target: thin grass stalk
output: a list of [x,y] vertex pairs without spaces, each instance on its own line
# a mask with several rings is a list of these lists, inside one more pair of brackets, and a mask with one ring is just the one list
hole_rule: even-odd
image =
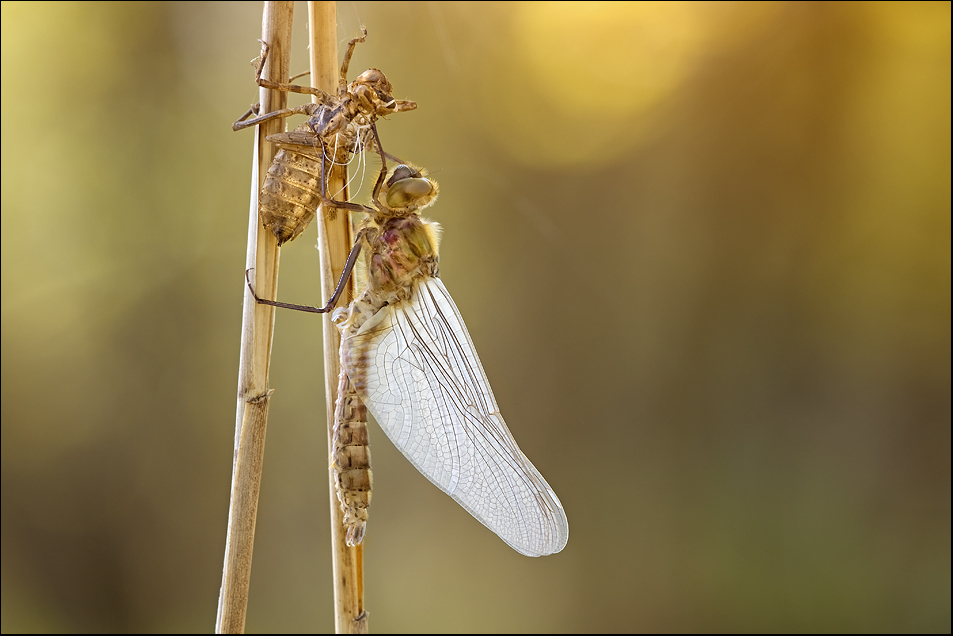
[[[244,633],[247,607],[258,498],[260,487],[270,391],[267,387],[274,325],[274,307],[257,304],[245,286],[244,271],[242,277],[244,296],[235,445],[224,570],[216,623],[216,633]],[[276,238],[258,221],[258,195],[264,178],[277,150],[264,138],[283,130],[283,120],[277,119],[258,126],[255,143],[246,268],[254,268],[256,291],[265,298],[276,298],[279,254]],[[294,2],[264,2],[261,39],[271,46],[262,77],[276,81],[286,81],[289,76],[291,32]],[[269,112],[286,107],[286,93],[260,88],[261,113]]]
[[[333,475],[329,469],[330,510],[335,619],[335,633],[368,634],[368,624],[363,595],[363,544],[353,547],[346,546],[342,511],[336,495]],[[336,93],[339,77],[338,46],[335,2],[308,2],[310,43],[310,67],[313,86],[332,94]],[[354,239],[349,215],[343,211],[328,210],[322,207],[317,217],[322,293],[324,303],[330,298],[341,275]],[[326,405],[328,432],[328,455],[332,448],[332,432],[340,369],[339,359],[340,333],[331,320],[330,314],[323,314],[323,339]],[[346,199],[347,166],[335,166],[329,176],[328,193],[341,192],[336,197]],[[353,296],[353,282],[349,281],[347,289],[339,304],[346,304]]]

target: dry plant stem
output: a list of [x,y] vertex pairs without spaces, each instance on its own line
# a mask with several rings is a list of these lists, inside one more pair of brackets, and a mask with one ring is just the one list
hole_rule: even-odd
[[[245,625],[258,497],[260,485],[270,391],[267,387],[274,321],[274,308],[256,303],[243,282],[244,296],[235,449],[224,569],[216,623],[216,633],[243,633]],[[282,132],[283,121],[275,120],[258,127],[256,138],[246,268],[255,267],[255,289],[265,298],[275,298],[278,269],[278,247],[275,237],[258,221],[258,196],[262,180],[277,151],[265,139],[268,135]],[[262,75],[266,78],[283,82],[289,75],[290,41],[294,2],[264,2],[262,37],[272,48]],[[260,101],[262,113],[286,107],[286,94],[261,88]]]
[[[368,625],[363,596],[363,544],[353,547],[346,546],[342,511],[336,495],[333,477],[329,467],[329,477],[335,616],[335,632],[340,633],[368,633]],[[336,7],[334,2],[309,2],[310,63],[313,85],[332,95],[337,91],[339,74],[336,20]],[[353,242],[353,236],[349,215],[344,211],[329,210],[322,207],[317,216],[318,222],[322,293],[324,302],[330,298],[340,277]],[[340,332],[331,321],[330,314],[323,314],[323,339],[326,404],[330,455],[334,410],[338,392]],[[334,198],[346,201],[346,166],[335,166],[329,176],[328,193],[338,193]],[[353,283],[350,283],[338,306],[346,305],[353,296]]]

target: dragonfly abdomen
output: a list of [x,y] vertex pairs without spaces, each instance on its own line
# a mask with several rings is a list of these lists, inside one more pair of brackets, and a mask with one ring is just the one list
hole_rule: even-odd
[[339,386],[339,396],[336,404],[335,419],[332,434],[332,461],[336,492],[343,510],[347,545],[354,546],[360,544],[364,536],[373,479],[370,464],[370,453],[367,426],[367,409],[355,391],[342,364]]
[[313,218],[321,199],[321,162],[319,157],[303,153],[284,147],[279,150],[269,169],[260,195],[259,208],[260,218],[264,225],[272,231],[278,240],[279,245],[295,238],[306,228]]

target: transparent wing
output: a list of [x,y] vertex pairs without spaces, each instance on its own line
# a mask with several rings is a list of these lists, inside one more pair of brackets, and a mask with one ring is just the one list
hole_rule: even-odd
[[502,418],[483,369],[461,316],[441,280],[429,277],[419,282],[411,302],[384,308],[349,339],[351,360],[366,373],[356,372],[355,389],[391,440],[418,470],[518,552],[530,556],[541,556],[561,551],[568,540],[568,522],[561,503],[546,481],[520,450]]

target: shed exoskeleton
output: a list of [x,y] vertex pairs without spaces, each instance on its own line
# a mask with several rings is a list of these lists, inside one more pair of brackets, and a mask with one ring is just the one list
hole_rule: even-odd
[[257,104],[231,126],[237,131],[275,118],[282,118],[300,114],[309,118],[293,131],[271,135],[266,139],[280,147],[266,175],[259,199],[259,215],[263,224],[272,231],[280,245],[297,237],[313,219],[319,205],[348,210],[363,210],[362,206],[348,202],[335,200],[327,193],[328,173],[331,165],[347,163],[352,155],[373,144],[383,161],[378,183],[387,172],[386,155],[382,148],[376,126],[377,118],[416,109],[416,102],[393,99],[391,84],[379,69],[368,69],[348,85],[347,78],[348,68],[356,44],[365,41],[367,28],[362,28],[362,37],[350,40],[341,69],[337,93],[332,95],[316,88],[270,81],[260,77],[269,51],[267,43],[262,42],[262,53],[256,74],[257,85],[271,89],[313,95],[318,101],[247,118],[257,112]]

